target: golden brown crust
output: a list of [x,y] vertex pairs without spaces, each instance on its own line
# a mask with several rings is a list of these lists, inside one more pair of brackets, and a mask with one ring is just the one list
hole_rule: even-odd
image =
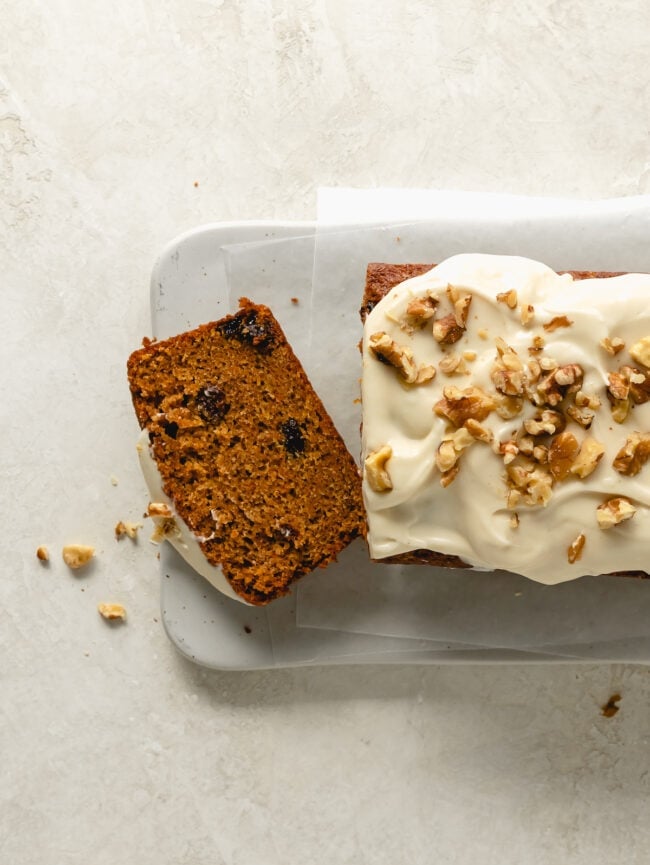
[[[432,269],[436,264],[407,264],[369,263],[367,269],[365,287],[360,314],[363,321],[377,303],[395,286],[406,280],[420,275]],[[419,549],[410,552],[375,561],[386,564],[425,564],[448,568],[465,568],[469,567],[461,558],[423,549]],[[599,278],[607,278],[622,275],[622,272],[582,271],[570,270],[559,273],[570,273],[574,279]],[[617,572],[610,575],[642,578],[650,576],[643,572]]]
[[359,471],[270,310],[243,299],[238,313],[164,341],[150,343],[132,354],[128,361],[128,376],[134,407],[141,427],[147,429],[165,493],[172,499],[177,513],[197,536],[207,561],[220,567],[235,591],[252,604],[264,604],[285,593],[297,578],[331,561],[353,538],[366,533]]

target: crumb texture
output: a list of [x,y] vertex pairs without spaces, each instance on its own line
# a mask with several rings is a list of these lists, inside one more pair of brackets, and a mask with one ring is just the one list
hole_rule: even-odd
[[365,529],[359,471],[270,310],[243,299],[238,313],[163,342],[152,343],[133,353],[128,362],[128,375],[134,406],[140,425],[149,431],[151,447],[167,494],[173,501],[177,513],[195,534],[209,563],[220,566],[235,591],[250,603],[263,604],[286,593],[297,578],[334,560],[338,552]]

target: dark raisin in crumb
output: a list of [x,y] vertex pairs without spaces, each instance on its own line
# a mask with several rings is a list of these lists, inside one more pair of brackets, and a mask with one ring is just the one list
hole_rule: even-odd
[[179,429],[177,422],[171,422],[165,422],[163,425],[164,431],[166,435],[175,440]]
[[224,321],[218,326],[219,331],[227,338],[235,338],[248,343],[261,350],[269,350],[274,338],[274,333],[272,323],[258,320],[258,310],[243,310]]
[[225,393],[221,388],[216,385],[210,385],[198,394],[196,399],[197,409],[201,417],[208,422],[216,422],[222,419],[228,411],[231,406],[227,403]]
[[283,435],[284,439],[283,445],[288,452],[292,454],[302,453],[305,448],[305,442],[301,428],[297,421],[292,417],[280,424],[279,428]]

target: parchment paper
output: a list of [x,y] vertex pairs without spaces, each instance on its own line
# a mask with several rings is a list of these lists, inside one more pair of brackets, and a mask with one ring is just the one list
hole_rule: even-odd
[[[261,244],[246,244],[227,248],[232,298],[245,294],[272,306],[352,453],[358,458],[360,413],[358,395],[360,321],[358,311],[368,261],[433,262],[467,250],[527,255],[559,269],[650,270],[650,202],[644,198],[602,202],[536,201],[489,196],[472,208],[477,196],[427,195],[429,219],[412,222],[403,196],[391,190],[395,211],[405,220],[397,224],[346,227],[342,217],[362,218],[363,194],[354,192],[352,205],[342,192],[340,214],[332,207],[336,193],[327,193],[326,224],[318,225],[315,237]],[[580,658],[646,660],[650,655],[650,581],[605,577],[589,577],[556,587],[545,587],[508,573],[475,573],[416,566],[390,566],[370,563],[363,542],[356,542],[318,579],[304,581],[297,589],[297,625],[307,628],[426,641],[452,649],[484,647],[511,649]],[[309,291],[306,281],[310,253],[313,259],[313,277]],[[376,193],[368,195],[376,212],[381,212]],[[303,293],[298,304],[290,304],[299,287]],[[419,195],[417,215],[423,215],[423,197]]]

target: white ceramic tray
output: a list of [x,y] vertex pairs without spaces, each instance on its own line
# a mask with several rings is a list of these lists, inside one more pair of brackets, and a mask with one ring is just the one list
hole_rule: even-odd
[[[304,579],[295,593],[264,608],[253,608],[224,597],[190,569],[167,543],[161,548],[162,618],[170,639],[183,655],[201,665],[219,669],[239,670],[308,665],[367,663],[469,663],[611,661],[646,662],[650,657],[650,637],[637,629],[628,637],[621,628],[601,641],[593,638],[593,628],[582,640],[576,627],[576,644],[561,638],[554,646],[531,645],[521,649],[513,638],[498,646],[493,639],[477,647],[472,640],[451,639],[444,625],[452,614],[464,615],[465,589],[461,583],[445,597],[445,618],[440,616],[440,608],[433,610],[430,627],[419,622],[416,629],[403,605],[394,611],[380,599],[371,612],[379,615],[369,625],[356,623],[334,608],[322,616],[312,614],[330,579],[333,593],[342,585],[341,604],[354,608],[354,558],[341,557],[333,577],[329,568]],[[151,305],[154,337],[164,338],[235,310],[229,273],[234,249],[237,261],[245,260],[248,244],[275,243],[273,264],[289,275],[285,292],[276,288],[275,305],[290,315],[290,297],[299,285],[311,286],[316,227],[311,223],[238,223],[206,225],[178,238],[167,247],[155,265],[151,285]],[[625,616],[627,606],[638,605],[635,586],[625,579],[626,589],[618,592],[618,616]],[[504,628],[516,622],[517,610],[509,605],[495,614],[504,617]],[[603,613],[595,609],[584,609],[588,620]],[[359,582],[361,592],[368,592],[368,580]],[[257,301],[255,285],[247,292]],[[300,244],[302,255],[296,255],[296,244]],[[620,218],[620,211],[615,208],[614,218]]]

